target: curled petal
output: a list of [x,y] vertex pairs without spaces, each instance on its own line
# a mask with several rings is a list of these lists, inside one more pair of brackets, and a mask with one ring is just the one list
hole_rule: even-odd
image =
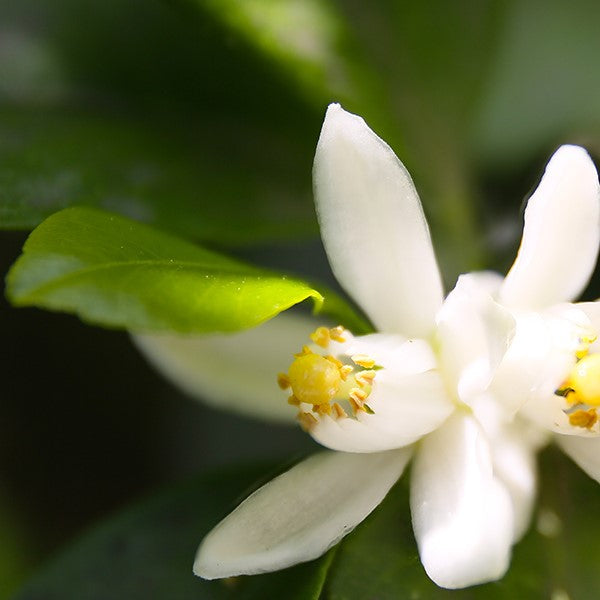
[[334,274],[344,288],[368,314],[378,330],[403,334],[409,337],[426,337],[433,331],[435,315],[442,301],[442,284],[421,204],[409,174],[388,145],[369,128],[362,118],[344,111],[337,103],[328,108],[316,152],[313,175],[316,206],[324,245]]
[[221,408],[260,418],[284,422],[294,422],[295,412],[287,403],[276,381],[277,373],[286,371],[293,359],[293,355],[307,342],[309,334],[315,327],[315,323],[311,318],[285,313],[255,328],[237,333],[200,336],[186,336],[166,334],[133,334],[133,339],[140,350],[159,371],[188,394]]
[[273,571],[316,558],[324,553],[357,525],[379,504],[402,473],[410,457],[410,449],[374,454],[356,454],[325,452],[314,455],[273,480],[254,493],[207,535],[198,549],[193,572],[207,580],[244,574],[253,574]]
[[537,309],[576,298],[587,284],[596,262],[600,237],[600,190],[596,168],[585,150],[579,147],[566,145],[559,148],[549,162],[539,186],[529,200],[525,214],[525,223],[522,241],[517,257],[501,289],[500,296],[502,303],[513,308]]
[[509,348],[496,371],[489,390],[503,405],[507,410],[507,416],[512,415],[522,407],[528,406],[528,410],[538,414],[549,422],[555,419],[554,412],[550,410],[550,404],[562,407],[563,401],[557,397],[553,398],[555,390],[559,388],[575,362],[576,352],[580,345],[580,337],[591,334],[589,318],[575,305],[558,305],[546,311],[540,312],[516,312],[516,324],[515,335]]
[[488,387],[496,368],[503,358],[512,340],[515,328],[515,321],[508,311],[494,301],[489,292],[492,283],[497,283],[499,278],[493,274],[468,274],[460,277],[454,290],[449,294],[437,316],[438,330],[443,367],[446,379],[462,401],[468,404]]
[[477,422],[471,417],[457,413],[442,427],[421,441],[413,464],[411,488],[411,508],[415,535],[419,548],[421,560],[428,575],[439,586],[454,589],[499,579],[508,569],[514,527],[511,501],[506,490],[494,476],[489,446]]

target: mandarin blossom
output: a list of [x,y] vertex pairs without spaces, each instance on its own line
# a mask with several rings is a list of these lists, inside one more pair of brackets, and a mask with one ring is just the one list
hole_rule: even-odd
[[[580,413],[592,410],[600,395],[589,391],[589,378],[580,372],[593,341],[589,317],[579,307],[550,305],[570,298],[583,286],[590,270],[581,265],[598,246],[598,184],[593,165],[582,149],[562,147],[547,166],[546,173],[529,204],[523,242],[516,262],[505,280],[490,272],[462,275],[444,301],[441,280],[421,204],[409,174],[391,150],[361,119],[335,104],[328,109],[315,156],[314,173],[315,201],[325,248],[336,279],[364,311],[379,333],[357,337],[345,328],[309,325],[305,319],[283,315],[252,331],[232,335],[187,339],[171,336],[138,336],[136,341],[153,362],[186,389],[248,412],[282,415],[286,409],[316,441],[330,449],[310,457],[256,491],[206,536],[198,551],[193,571],[206,579],[272,571],[318,557],[345,536],[381,502],[412,457],[410,502],[414,532],[423,566],[432,580],[442,587],[459,588],[501,578],[508,567],[512,545],[528,526],[535,489],[534,454],[546,438],[538,411],[548,412],[553,405],[537,406],[542,397],[569,405],[562,413],[572,429],[590,436],[598,426]],[[569,263],[548,241],[544,228],[558,224],[566,201],[572,204],[567,221],[570,244],[586,254],[568,271],[572,277],[543,296],[552,272],[551,262]],[[268,366],[280,374],[277,381],[288,397],[265,390],[262,374]],[[235,377],[231,353],[246,361],[242,375]],[[217,365],[227,364],[229,376],[218,378]],[[547,278],[537,272],[543,268],[550,271]]]

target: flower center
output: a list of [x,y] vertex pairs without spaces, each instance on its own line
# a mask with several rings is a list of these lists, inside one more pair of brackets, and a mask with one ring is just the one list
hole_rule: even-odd
[[565,412],[568,416],[571,425],[588,429],[592,428],[598,420],[597,407],[600,407],[600,353],[588,354],[588,348],[596,338],[590,338],[582,341],[583,347],[577,354],[578,360],[561,386],[556,392],[557,395],[563,396],[570,406]]
[[[348,411],[355,419],[359,412],[373,414],[373,409],[365,402],[370,395],[376,372],[375,359],[363,354],[348,354],[346,340],[350,333],[340,326],[330,329],[321,326],[309,336],[315,345],[314,350],[306,345],[295,357],[287,372],[278,374],[278,383],[282,390],[292,390],[287,402],[299,408],[298,420],[305,429],[309,429],[319,422],[320,417],[328,416],[335,419],[349,418]],[[329,350],[334,341],[336,354],[320,354],[320,349]]]

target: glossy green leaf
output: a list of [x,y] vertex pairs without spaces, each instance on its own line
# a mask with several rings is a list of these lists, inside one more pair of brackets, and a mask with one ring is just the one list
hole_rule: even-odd
[[29,236],[22,254],[8,274],[7,296],[16,306],[34,306],[77,314],[84,320],[105,326],[139,331],[168,330],[186,333],[200,333],[234,331],[254,326],[311,297],[316,305],[349,325],[364,325],[341,299],[330,293],[328,302],[319,292],[303,281],[250,266],[123,217],[89,208],[73,207],[52,215]]
[[15,596],[14,600],[104,600],[108,598],[134,600],[161,600],[169,598],[180,600],[263,600],[267,598],[285,598],[291,600],[318,599],[331,556],[273,574],[253,578],[243,577],[222,581],[203,581],[192,574],[193,559],[200,540],[261,474],[265,471],[255,468],[248,470],[232,470],[205,476],[189,484],[154,498],[124,512],[88,534],[48,565]]

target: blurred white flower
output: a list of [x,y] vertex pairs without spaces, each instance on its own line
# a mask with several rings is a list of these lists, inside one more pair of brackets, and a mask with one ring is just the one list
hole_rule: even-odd
[[[371,320],[380,333],[356,337],[344,329],[319,327],[311,333],[312,344],[303,348],[280,379],[303,427],[320,443],[338,452],[323,452],[304,461],[254,493],[206,537],[198,551],[194,571],[205,579],[271,571],[318,557],[348,533],[380,503],[414,454],[411,476],[411,512],[421,560],[429,576],[441,587],[459,588],[500,578],[508,568],[511,547],[528,525],[535,489],[534,454],[546,438],[536,402],[563,403],[562,414],[574,432],[590,435],[596,425],[571,423],[590,409],[591,399],[556,391],[571,384],[573,364],[589,349],[593,335],[589,311],[569,305],[545,307],[573,297],[585,285],[595,261],[599,235],[598,179],[593,165],[584,150],[565,145],[552,158],[527,210],[527,220],[520,253],[506,280],[491,272],[462,275],[444,302],[441,280],[420,202],[410,176],[389,147],[369,129],[362,119],[334,104],[329,107],[317,148],[314,169],[315,199],[323,240],[335,277]],[[139,336],[138,344],[162,370],[190,391],[249,412],[282,416],[283,400],[264,388],[264,370],[281,371],[315,326],[307,320],[283,315],[249,333],[188,339],[170,336]],[[243,375],[237,378],[232,370],[232,354],[246,358]],[[225,364],[232,375],[219,378]],[[535,426],[520,416],[533,414]]]

